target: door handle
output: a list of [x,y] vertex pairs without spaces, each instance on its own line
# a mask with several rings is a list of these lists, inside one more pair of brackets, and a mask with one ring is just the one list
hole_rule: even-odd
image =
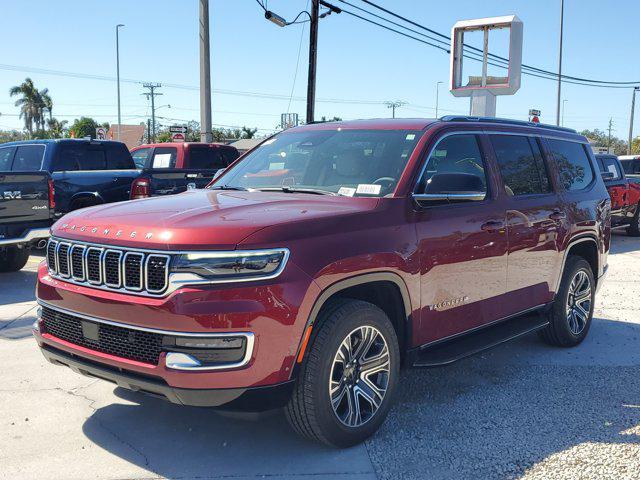
[[561,220],[566,218],[566,213],[563,212],[559,210],[557,210],[555,211],[549,215],[549,218],[552,220]]
[[504,223],[501,221],[489,221],[481,225],[481,230],[484,231],[489,232],[493,232],[501,230],[504,228]]

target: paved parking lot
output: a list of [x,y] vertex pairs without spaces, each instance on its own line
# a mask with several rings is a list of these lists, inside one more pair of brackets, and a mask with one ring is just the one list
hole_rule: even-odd
[[614,235],[609,275],[599,296],[591,335],[578,349],[566,350],[547,347],[534,335],[448,367],[430,370],[405,370],[397,404],[384,427],[366,445],[343,451],[328,449],[299,439],[290,431],[281,413],[257,420],[229,418],[205,409],[178,407],[156,399],[135,395],[104,382],[78,376],[66,369],[46,364],[28,333],[36,311],[32,293],[38,256],[33,256],[25,271],[0,276],[0,479],[145,479],[158,478],[187,479],[230,478],[368,478],[499,479],[507,478],[638,479],[640,473],[640,240],[618,234]]

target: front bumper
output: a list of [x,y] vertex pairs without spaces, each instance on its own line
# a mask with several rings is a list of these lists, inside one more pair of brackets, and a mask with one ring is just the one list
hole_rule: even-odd
[[160,379],[94,362],[76,355],[59,350],[49,345],[43,344],[40,349],[48,361],[56,365],[67,366],[77,373],[87,376],[106,380],[126,389],[158,397],[162,397],[175,404],[203,407],[219,407],[225,410],[256,412],[270,410],[284,406],[291,395],[294,382],[290,381],[274,385],[248,388],[214,389],[189,389],[172,387]]

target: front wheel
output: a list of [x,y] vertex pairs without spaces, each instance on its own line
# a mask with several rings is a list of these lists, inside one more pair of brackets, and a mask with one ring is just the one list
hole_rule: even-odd
[[393,326],[384,312],[374,305],[363,301],[346,299],[337,301],[324,310],[319,319],[319,329],[305,359],[292,396],[286,408],[286,415],[293,428],[303,436],[336,447],[347,447],[360,443],[374,433],[384,421],[391,406],[399,375],[400,356],[397,337]]
[[541,333],[542,338],[548,343],[555,346],[568,347],[576,346],[584,340],[590,328],[593,315],[595,295],[595,280],[590,264],[582,257],[572,256],[567,259],[560,287],[555,299],[550,315],[550,324]]

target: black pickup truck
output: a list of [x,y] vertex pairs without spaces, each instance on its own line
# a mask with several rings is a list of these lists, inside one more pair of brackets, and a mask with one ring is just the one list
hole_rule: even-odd
[[7,143],[0,145],[0,172],[23,171],[45,171],[50,173],[55,186],[55,215],[57,219],[70,211],[90,206],[152,196],[164,195],[183,192],[189,188],[202,188],[210,182],[214,172],[209,169],[174,169],[138,168],[125,144],[120,142],[83,139],[59,139],[55,140],[37,140]]
[[46,172],[0,172],[0,272],[18,271],[27,263],[31,246],[44,246],[49,235],[49,229],[53,222],[54,202],[54,186],[50,175]]

